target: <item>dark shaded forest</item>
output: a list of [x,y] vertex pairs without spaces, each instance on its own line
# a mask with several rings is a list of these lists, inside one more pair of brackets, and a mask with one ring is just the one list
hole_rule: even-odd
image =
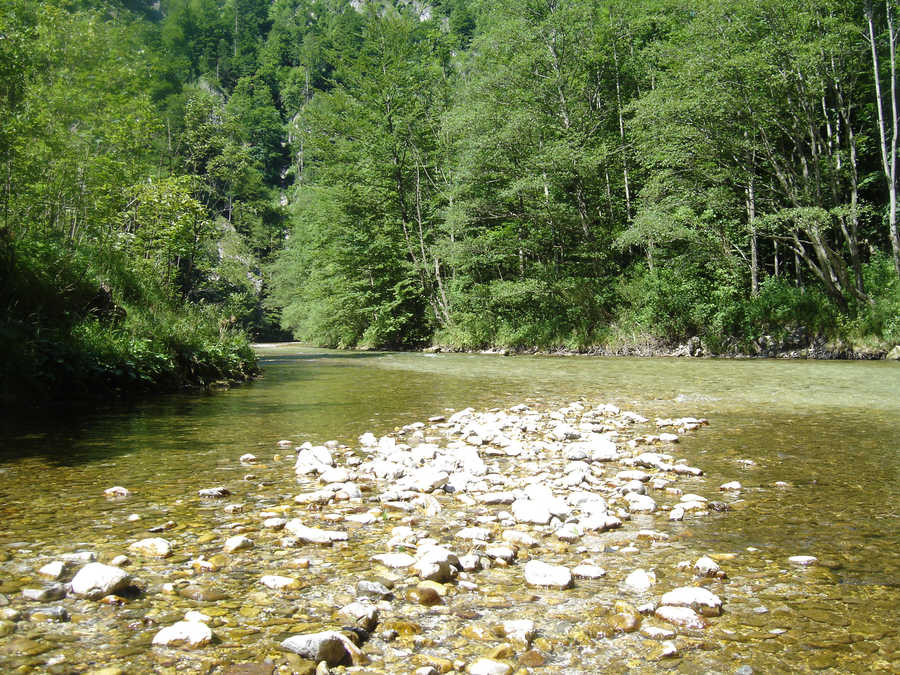
[[705,353],[757,352],[772,343],[802,349],[824,340],[878,353],[900,342],[900,252],[896,202],[898,125],[895,2],[818,0],[569,0],[454,0],[377,2],[333,0],[6,1],[0,11],[0,294],[4,397],[176,386],[252,375],[256,367],[248,341],[287,338],[334,347],[570,349],[664,347],[698,339]]

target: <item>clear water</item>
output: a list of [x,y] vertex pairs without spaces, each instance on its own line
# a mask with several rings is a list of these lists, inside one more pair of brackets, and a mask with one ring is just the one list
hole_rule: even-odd
[[[649,416],[703,415],[711,424],[678,445],[679,454],[708,472],[707,491],[730,479],[745,484],[740,503],[726,515],[695,520],[677,530],[671,553],[658,558],[661,565],[700,551],[734,554],[727,564],[730,579],[718,588],[728,610],[696,645],[689,642],[677,660],[653,661],[653,647],[635,634],[586,648],[561,638],[542,672],[642,671],[671,668],[684,672],[733,672],[741,663],[762,671],[900,672],[897,609],[900,593],[898,511],[900,468],[900,364],[883,362],[732,361],[681,359],[622,359],[395,353],[345,353],[281,345],[260,347],[264,379],[212,395],[176,395],[131,405],[115,405],[64,416],[52,411],[0,423],[0,593],[19,608],[18,590],[39,585],[33,570],[60,552],[89,549],[107,559],[147,533],[147,528],[173,519],[177,526],[162,536],[178,541],[182,555],[159,565],[159,580],[178,575],[189,557],[221,550],[221,541],[203,548],[211,533],[226,536],[221,506],[197,498],[197,489],[227,484],[238,501],[276,504],[299,491],[289,463],[270,462],[278,439],[321,442],[332,438],[351,445],[364,430],[380,434],[451,409],[505,407],[525,401],[551,406],[577,400],[614,403]],[[147,643],[158,626],[123,629],[114,612],[163,618],[191,604],[168,606],[149,594],[120,610],[78,604],[70,624],[17,623],[16,630],[0,638],[0,667],[69,672],[108,663],[144,671],[174,667],[204,670],[226,663],[280,658],[276,639],[305,597],[303,591],[292,597],[293,611],[260,627],[248,646],[242,623],[222,627],[231,638],[189,658],[152,652]],[[265,461],[249,484],[236,458],[249,451]],[[559,630],[565,632],[578,620],[561,614],[584,612],[587,595],[571,608],[561,599]],[[239,579],[246,569],[221,580],[236,610],[241,604]],[[103,489],[122,484],[135,492],[127,501],[107,501]],[[800,569],[787,563],[788,555],[817,555],[821,565]],[[78,626],[104,626],[105,637],[91,641]],[[342,565],[326,551],[317,553],[323,565]],[[142,521],[126,520],[134,512]]]

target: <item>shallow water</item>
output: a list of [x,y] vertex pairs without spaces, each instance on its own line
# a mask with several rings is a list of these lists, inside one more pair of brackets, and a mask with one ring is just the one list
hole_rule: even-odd
[[[701,636],[687,636],[678,659],[656,661],[653,642],[634,634],[586,641],[577,631],[587,612],[609,608],[617,594],[611,581],[586,582],[571,590],[534,594],[517,583],[516,566],[480,573],[487,596],[456,595],[445,607],[410,614],[431,639],[383,647],[387,673],[397,650],[426,651],[451,643],[458,626],[447,613],[484,612],[486,597],[497,605],[491,616],[507,618],[531,612],[549,640],[547,665],[534,672],[636,672],[669,668],[684,672],[732,672],[743,664],[760,671],[900,672],[898,489],[900,462],[900,363],[753,361],[343,353],[289,346],[262,347],[264,379],[212,395],[176,395],[138,404],[112,406],[65,417],[50,412],[37,419],[3,420],[0,432],[0,592],[14,607],[25,608],[18,590],[39,585],[35,570],[61,552],[92,549],[105,561],[141,537],[163,536],[178,543],[175,557],[143,566],[142,575],[150,590],[174,576],[194,579],[185,564],[192,557],[218,553],[223,538],[255,523],[257,510],[284,506],[299,489],[289,461],[271,462],[278,439],[319,443],[333,438],[352,447],[363,431],[381,435],[449,409],[507,407],[523,401],[552,408],[583,397],[589,403],[610,402],[652,417],[703,416],[710,425],[680,441],[676,455],[706,470],[707,479],[696,486],[714,500],[720,483],[737,479],[745,486],[729,513],[655,526],[671,535],[665,547],[602,560],[612,579],[649,563],[662,574],[703,553],[724,554],[728,580],[710,586],[725,600],[725,613]],[[214,607],[239,620],[222,619],[221,640],[204,655],[183,656],[149,648],[153,632],[193,607],[206,611],[211,603],[169,599],[151,591],[119,609],[82,601],[70,606],[71,623],[16,622],[15,630],[0,638],[0,671],[16,668],[73,672],[109,664],[137,672],[173,667],[207,670],[221,664],[282,658],[277,641],[299,626],[330,628],[328,582],[341,572],[365,568],[369,549],[339,546],[311,551],[272,551],[261,558],[246,558],[215,581],[226,597]],[[268,590],[254,585],[259,576],[288,568],[294,554],[312,559],[304,587],[273,602]],[[225,484],[253,515],[223,515],[221,503],[198,498],[197,489]],[[106,500],[104,488],[124,484],[134,492],[127,500]],[[789,555],[817,555],[820,565],[801,569],[786,562]],[[463,639],[448,656],[471,657],[473,646]],[[263,462],[249,469],[236,461],[249,451]],[[147,534],[147,528],[172,521],[176,524],[161,535]],[[604,541],[615,545],[623,536],[609,533]],[[122,629],[122,613],[128,613],[130,628]]]

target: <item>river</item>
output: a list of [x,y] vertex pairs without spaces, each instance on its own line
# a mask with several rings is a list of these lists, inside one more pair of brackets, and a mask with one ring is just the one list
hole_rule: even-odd
[[[11,612],[0,624],[0,670],[78,672],[113,665],[128,673],[174,669],[204,672],[232,663],[285,662],[277,641],[299,626],[329,628],[322,606],[339,600],[322,590],[347,564],[342,547],[305,552],[311,583],[278,602],[250,583],[250,577],[291,566],[279,550],[225,569],[217,582],[225,597],[217,602],[158,592],[164,580],[198,581],[190,560],[219,551],[228,530],[249,531],[258,517],[223,513],[222,504],[198,498],[199,489],[222,485],[233,493],[229,500],[284,512],[298,488],[289,460],[273,461],[279,439],[319,444],[332,439],[354,448],[361,433],[387,434],[404,425],[471,406],[480,410],[524,404],[547,411],[580,399],[587,405],[608,403],[653,417],[704,416],[710,425],[681,438],[676,455],[705,470],[702,492],[718,500],[718,485],[736,479],[744,486],[729,511],[678,523],[654,523],[672,539],[643,560],[608,554],[606,584],[532,596],[514,589],[496,612],[533,617],[548,640],[538,644],[546,663],[533,672],[638,672],[673,669],[683,672],[810,672],[900,672],[898,482],[900,478],[900,363],[872,362],[544,357],[401,353],[344,353],[287,345],[260,345],[264,378],[214,394],[179,394],[136,403],[93,407],[76,415],[56,413],[2,420],[0,443],[0,600]],[[724,611],[701,636],[687,635],[676,658],[659,659],[655,643],[635,633],[584,641],[576,614],[612,604],[620,578],[635,567],[654,566],[661,581],[674,576],[678,560],[714,553],[729,577],[713,586],[724,602]],[[176,542],[176,556],[133,571],[144,591],[121,607],[65,598],[48,603],[67,607],[69,622],[32,617],[20,590],[42,585],[36,568],[66,552],[91,550],[103,561],[126,551],[130,541],[159,535]],[[213,615],[217,641],[206,650],[184,653],[149,647],[154,632],[192,607]],[[404,650],[471,659],[494,645],[464,638],[447,653],[442,641],[402,637],[394,643],[371,642],[382,672],[393,672]],[[473,609],[461,593],[439,608],[404,609],[404,616],[426,628]],[[133,491],[128,499],[107,499],[102,492],[115,484]],[[792,555],[815,555],[818,564],[802,568],[787,561]],[[250,470],[236,460],[247,452],[261,461]],[[158,525],[165,534],[146,533]]]

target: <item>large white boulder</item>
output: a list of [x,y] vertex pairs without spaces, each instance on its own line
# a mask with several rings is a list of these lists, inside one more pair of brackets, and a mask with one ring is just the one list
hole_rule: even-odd
[[83,566],[71,581],[71,588],[73,593],[93,599],[98,599],[108,595],[117,593],[128,587],[131,581],[131,576],[120,568],[95,562]]

